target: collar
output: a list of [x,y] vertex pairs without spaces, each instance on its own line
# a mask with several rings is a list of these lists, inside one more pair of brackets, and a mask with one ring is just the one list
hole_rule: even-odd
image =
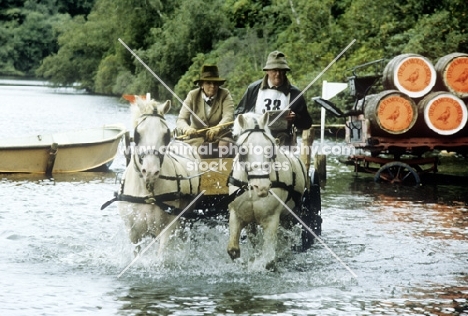
[[213,95],[215,96],[210,97],[206,96],[207,95],[203,92],[205,91],[202,91],[202,97],[207,104],[211,105],[213,100],[217,97],[217,94]]

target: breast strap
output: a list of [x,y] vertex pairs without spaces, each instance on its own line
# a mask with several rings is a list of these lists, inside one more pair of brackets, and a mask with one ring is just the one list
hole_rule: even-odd
[[[293,172],[293,182],[290,186],[285,183],[280,181],[272,181],[271,188],[278,188],[286,190],[288,192],[288,196],[285,202],[288,202],[291,198],[297,206],[299,204],[302,193],[295,190],[294,191],[296,174],[297,173]],[[239,188],[227,197],[229,203],[233,201],[235,197],[242,194],[249,188],[249,184],[246,182],[233,177],[231,172],[227,181],[227,185],[231,185]]]

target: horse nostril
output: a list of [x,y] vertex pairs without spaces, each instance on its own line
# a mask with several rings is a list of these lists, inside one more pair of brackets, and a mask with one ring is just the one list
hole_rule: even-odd
[[158,171],[157,170],[154,174],[155,176],[159,176],[160,172]]
[[146,169],[142,169],[141,172],[142,174],[146,174]]

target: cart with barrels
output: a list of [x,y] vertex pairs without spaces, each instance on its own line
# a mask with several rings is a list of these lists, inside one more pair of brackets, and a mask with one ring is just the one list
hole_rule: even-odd
[[[346,117],[346,142],[362,152],[348,158],[347,163],[354,164],[356,172],[371,172],[375,174],[374,178],[377,182],[382,181],[405,184],[420,184],[420,174],[428,172],[437,172],[438,158],[433,151],[444,150],[467,156],[468,152],[467,102],[468,98],[468,54],[460,53],[454,53],[441,57],[434,66],[429,59],[417,54],[403,54],[395,57],[385,64],[383,59],[354,67],[348,80],[351,94],[355,101],[351,110],[345,113],[328,101],[316,98],[317,103],[338,116]],[[372,75],[361,75],[357,74],[370,66],[372,70]]]

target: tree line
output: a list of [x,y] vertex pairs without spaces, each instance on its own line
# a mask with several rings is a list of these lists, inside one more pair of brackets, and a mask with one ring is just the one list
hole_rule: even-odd
[[[288,75],[292,83],[303,89],[355,38],[355,44],[305,93],[307,98],[320,95],[322,80],[344,82],[351,76],[353,67],[379,59],[389,60],[398,54],[407,53],[421,54],[435,63],[438,58],[453,52],[468,52],[468,3],[464,0],[385,0],[377,1],[355,0],[185,0],[2,0],[0,11],[0,74],[43,78],[57,85],[77,84],[91,93],[113,95],[150,93],[158,100],[173,99],[176,112],[181,105],[167,90],[122,44],[119,39],[129,47],[182,99],[193,86],[203,64],[217,64],[235,101],[239,101],[249,83],[264,76],[262,70],[269,52],[279,50],[285,53],[292,71]],[[346,95],[341,102],[346,103]]]

